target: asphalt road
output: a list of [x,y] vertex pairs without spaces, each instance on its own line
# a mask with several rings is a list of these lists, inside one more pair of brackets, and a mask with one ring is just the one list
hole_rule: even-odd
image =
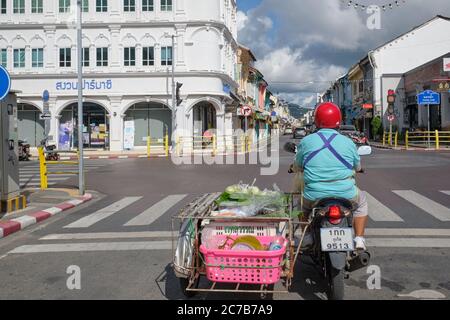
[[[279,172],[275,175],[261,176],[261,165],[175,165],[167,159],[134,159],[107,161],[97,160],[89,162],[91,168],[86,175],[88,190],[96,190],[96,199],[80,207],[63,213],[35,226],[0,240],[0,277],[2,285],[0,299],[184,299],[170,264],[172,257],[170,242],[171,217],[196,197],[207,192],[220,192],[229,185],[242,181],[255,184],[262,188],[272,188],[274,183],[284,191],[292,191],[292,177],[286,171],[294,156],[280,150]],[[450,299],[450,279],[448,268],[450,261],[450,154],[425,151],[410,151],[374,150],[374,154],[362,160],[367,173],[358,176],[358,186],[370,196],[368,240],[372,257],[371,265],[380,267],[381,274],[381,289],[368,290],[366,283],[372,269],[362,269],[352,274],[346,282],[346,293],[348,299],[380,299],[437,298]],[[305,257],[297,265],[292,288],[288,294],[275,294],[273,299],[324,299],[324,283]],[[69,275],[66,268],[73,265],[78,266],[81,272],[81,290],[69,290],[66,285]],[[193,299],[254,299],[256,295],[207,293],[198,295]],[[76,185],[77,179],[70,176],[67,180],[56,182],[55,186]],[[288,139],[283,136],[281,144]]]

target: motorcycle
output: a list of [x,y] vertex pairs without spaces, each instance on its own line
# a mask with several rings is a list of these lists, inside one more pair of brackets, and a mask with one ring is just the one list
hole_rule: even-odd
[[60,156],[57,152],[53,152],[51,151],[56,150],[56,145],[48,145],[46,140],[45,139],[41,141],[41,144],[44,148],[46,161],[58,161],[60,160]]
[[30,144],[28,144],[26,140],[18,140],[19,150],[19,161],[30,161],[31,154],[30,151]]
[[[314,264],[321,273],[327,284],[327,295],[330,300],[342,300],[344,297],[344,279],[348,279],[351,272],[355,271],[367,266],[370,261],[370,253],[367,251],[358,251],[354,249],[353,224],[353,212],[355,209],[349,200],[335,197],[321,199],[315,203],[312,212],[308,218],[307,226],[303,232],[309,231],[312,237],[312,244],[305,248],[301,248],[301,254],[310,256]],[[363,146],[357,149],[360,155],[368,155],[372,152],[370,146]],[[292,153],[296,153],[296,144],[288,142],[285,146],[285,150]],[[291,165],[289,172],[294,173],[294,166]],[[361,173],[365,172],[361,169]],[[302,246],[301,242],[298,246]]]

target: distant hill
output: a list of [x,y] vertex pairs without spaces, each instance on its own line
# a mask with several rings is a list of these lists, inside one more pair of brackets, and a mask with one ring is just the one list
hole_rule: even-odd
[[305,108],[300,106],[300,105],[292,103],[288,104],[288,106],[291,116],[297,119],[299,119],[304,116],[307,112],[311,110],[312,109]]

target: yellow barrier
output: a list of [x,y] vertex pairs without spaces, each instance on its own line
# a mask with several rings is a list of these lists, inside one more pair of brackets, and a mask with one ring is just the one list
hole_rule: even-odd
[[163,138],[157,139],[152,139],[149,135],[147,138],[147,157],[150,157],[151,155],[151,151],[153,148],[154,147],[162,147],[165,155],[168,156],[169,154],[169,138],[167,133]]
[[413,145],[422,147],[426,146],[430,147],[434,146],[435,149],[438,150],[440,149],[442,144],[450,144],[450,131],[440,131],[437,130],[433,131],[419,131],[411,132],[407,131],[405,137],[406,149]]
[[384,147],[386,144],[386,139],[388,143],[388,145],[392,146],[393,144],[396,148],[398,145],[398,132],[392,132],[392,133],[384,131],[383,134],[382,143]]
[[[40,166],[40,170],[41,190],[44,190],[48,188],[48,174],[60,175],[75,174],[79,174],[79,171],[53,171],[49,172],[47,165],[78,165],[80,161],[47,161],[45,156],[44,147],[38,147],[39,162]],[[72,152],[77,154],[77,158],[79,159],[79,155],[78,151]],[[64,151],[64,153],[71,153],[70,151]],[[57,150],[52,152],[58,152]]]
[[250,137],[246,135],[229,135],[221,136],[213,135],[210,137],[199,136],[187,137],[177,137],[176,141],[176,153],[179,157],[182,154],[183,150],[190,150],[194,151],[201,150],[211,152],[212,155],[217,155],[219,150],[227,151],[240,152],[244,153],[250,151],[252,142]]

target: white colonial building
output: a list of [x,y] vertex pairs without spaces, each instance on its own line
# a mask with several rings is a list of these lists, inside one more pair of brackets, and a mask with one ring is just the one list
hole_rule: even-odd
[[[83,134],[84,146],[90,148],[102,148],[117,151],[146,145],[146,137],[159,138],[172,133],[172,113],[176,112],[176,131],[184,131],[183,135],[200,136],[208,129],[216,129],[219,137],[231,130],[234,101],[229,93],[236,89],[235,72],[237,43],[236,10],[236,0],[83,0],[84,129]],[[5,65],[12,77],[12,88],[19,91],[19,135],[33,145],[38,144],[44,133],[43,122],[38,118],[44,107],[42,96],[45,89],[49,92],[49,108],[51,115],[50,137],[61,147],[76,146],[77,90],[77,56],[75,23],[76,15],[76,0],[0,0],[0,64]],[[175,108],[172,104],[171,67],[175,64],[175,81],[183,84],[180,90],[181,104]],[[131,127],[131,147],[130,136],[124,137],[124,126]],[[172,48],[172,34],[176,45]]]

